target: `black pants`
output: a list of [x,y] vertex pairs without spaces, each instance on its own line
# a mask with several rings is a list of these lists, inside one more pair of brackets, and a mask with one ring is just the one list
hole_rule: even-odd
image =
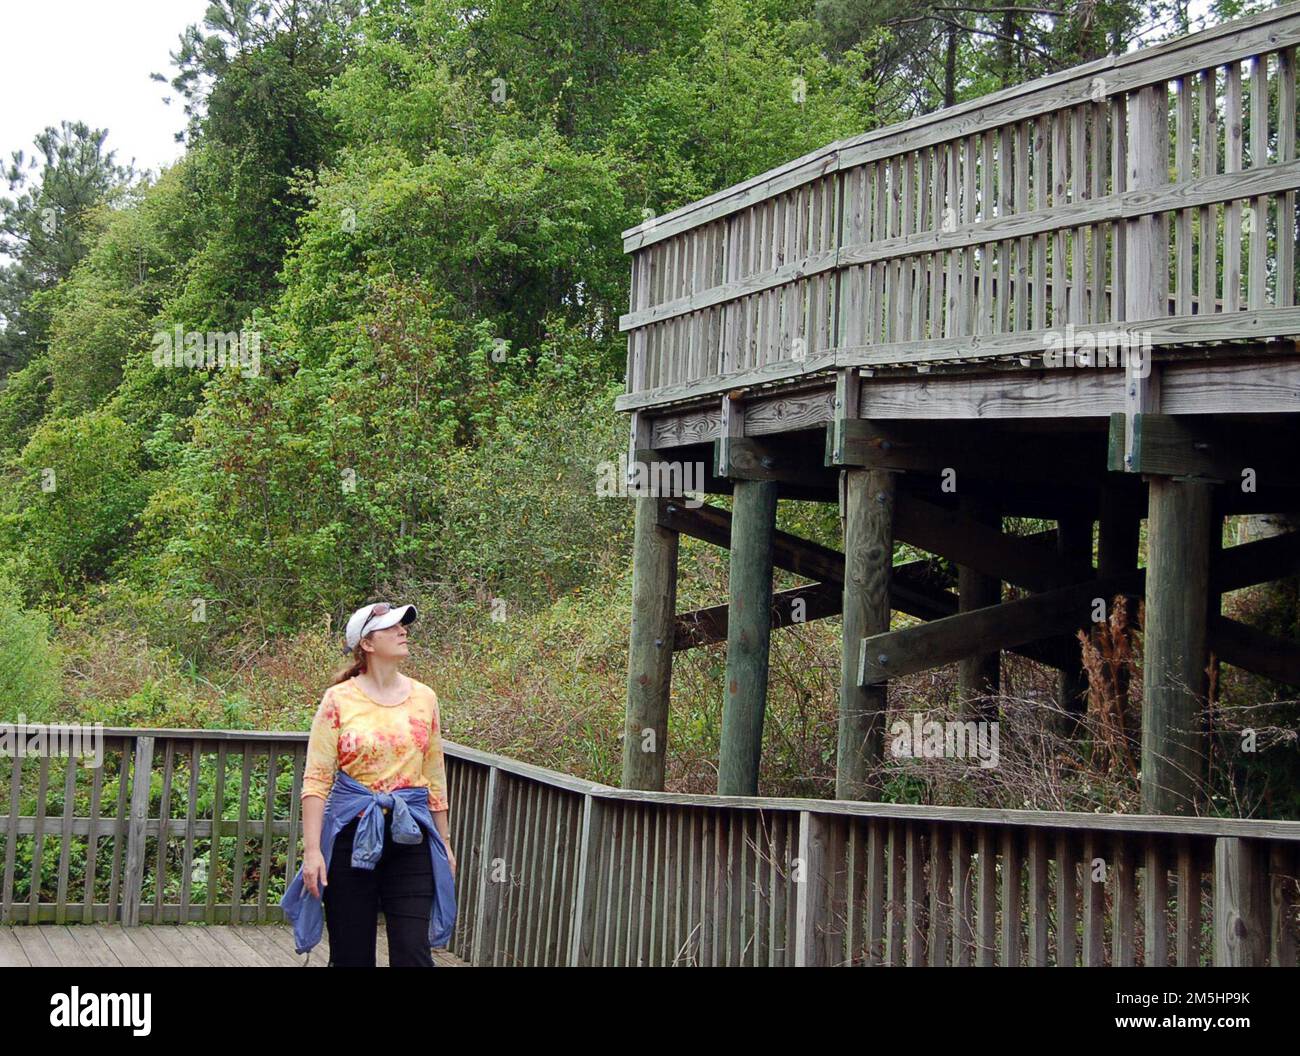
[[382,855],[374,870],[356,869],[350,863],[359,819],[355,818],[338,832],[322,897],[330,951],[330,966],[375,967],[376,961],[377,917],[381,909],[385,915],[390,967],[434,967],[427,936],[435,886],[426,833],[418,844],[403,844],[392,841],[391,814],[386,814]]

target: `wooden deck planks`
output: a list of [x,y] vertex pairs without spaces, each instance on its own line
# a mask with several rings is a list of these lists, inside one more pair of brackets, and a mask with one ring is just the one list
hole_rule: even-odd
[[[0,926],[0,967],[323,967],[328,965],[328,941],[324,938],[308,957],[294,953],[291,928],[281,925],[254,926],[208,925],[145,925],[127,928],[117,924],[73,925]],[[438,967],[464,967],[468,964],[446,950],[434,950],[434,961]],[[378,932],[376,960],[380,968],[389,965],[386,937],[382,925]]]

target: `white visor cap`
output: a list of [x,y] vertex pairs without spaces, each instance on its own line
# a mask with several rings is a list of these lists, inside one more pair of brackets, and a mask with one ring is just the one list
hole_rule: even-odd
[[[355,611],[348,620],[345,631],[346,652],[350,653],[357,647],[363,636],[377,630],[381,630],[399,624],[408,625],[417,619],[417,612],[414,605],[391,606],[383,602],[368,604]],[[378,608],[386,610],[377,615],[373,611]]]

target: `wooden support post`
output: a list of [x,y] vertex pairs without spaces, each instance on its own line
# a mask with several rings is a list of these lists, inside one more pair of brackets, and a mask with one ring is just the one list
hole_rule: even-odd
[[1191,812],[1203,779],[1206,752],[1203,725],[1207,658],[1206,637],[1213,488],[1210,484],[1153,477],[1149,484],[1148,560],[1145,587],[1146,605],[1142,729],[1142,811],[1151,814]]
[[[990,707],[990,698],[995,698],[1000,691],[1000,651],[973,654],[960,661],[958,667],[959,696],[963,702],[963,713],[986,719],[995,719],[997,711],[995,702]],[[1002,599],[1002,580],[966,565],[958,565],[959,612],[967,612],[1000,604]],[[977,522],[1002,531],[1002,521],[996,507],[989,502],[963,497],[961,501],[962,512]]]
[[[1062,560],[1068,564],[1073,577],[1081,581],[1093,578],[1092,553],[1092,521],[1078,515],[1062,517],[1058,520],[1057,547]],[[1066,667],[1061,669],[1058,679],[1058,705],[1066,715],[1076,717],[1083,714],[1086,709],[1088,682],[1083,670],[1080,643],[1074,638]]]
[[836,783],[836,799],[878,800],[880,783],[872,778],[881,762],[887,697],[887,685],[860,686],[859,673],[862,639],[889,630],[895,488],[894,474],[883,470],[849,469],[844,471],[845,515],[845,573],[843,595],[842,661]]
[[1270,906],[1268,846],[1267,842],[1233,837],[1220,837],[1215,844],[1213,896],[1213,963],[1215,967],[1230,966],[1268,967],[1270,950]]
[[735,483],[731,526],[730,589],[725,689],[718,786],[719,795],[756,795],[768,677],[772,593],[773,543],[777,497],[777,482],[740,480]]
[[679,533],[657,524],[657,498],[645,496],[637,498],[634,543],[633,590],[623,757],[622,786],[628,788],[663,791],[674,640]]

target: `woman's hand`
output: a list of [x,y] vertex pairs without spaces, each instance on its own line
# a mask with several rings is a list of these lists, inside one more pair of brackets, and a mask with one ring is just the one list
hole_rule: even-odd
[[303,872],[304,884],[314,897],[322,898],[323,887],[327,885],[327,871],[322,852],[318,850],[309,850],[304,853]]
[[456,870],[456,859],[454,854],[449,845],[446,845],[447,854],[452,875],[454,880]]

